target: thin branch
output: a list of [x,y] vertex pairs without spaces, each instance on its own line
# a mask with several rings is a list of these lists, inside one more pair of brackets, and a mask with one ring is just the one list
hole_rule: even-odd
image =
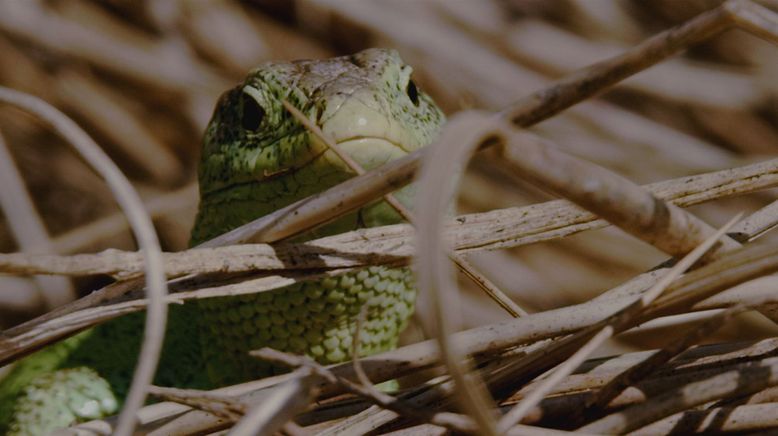
[[753,213],[747,217],[742,221],[730,232],[730,236],[742,243],[752,241],[764,235],[778,226],[778,201],[775,201]]
[[230,396],[217,394],[209,391],[203,391],[191,389],[185,389],[162,387],[151,385],[148,390],[148,394],[163,400],[170,401],[186,405],[195,409],[202,410],[232,422],[236,422],[246,413],[248,406],[240,400]]
[[534,93],[518,101],[502,112],[515,124],[522,127],[527,127],[549,118],[574,105],[597,94],[630,76],[644,70],[689,47],[732,27],[735,23],[731,15],[723,5],[698,16],[680,25],[655,35],[621,54],[579,70],[558,81],[551,86]]
[[[631,181],[595,164],[574,157],[560,150],[552,144],[528,133],[511,133],[508,127],[495,124],[495,128],[505,132],[506,144],[501,149],[501,155],[512,169],[529,181],[552,191],[591,211],[631,234],[673,256],[682,256],[691,251],[716,230],[693,215],[674,205],[659,200],[648,191]],[[721,242],[720,250],[711,252],[709,256],[715,256],[719,251],[736,249],[741,245],[727,236]]]

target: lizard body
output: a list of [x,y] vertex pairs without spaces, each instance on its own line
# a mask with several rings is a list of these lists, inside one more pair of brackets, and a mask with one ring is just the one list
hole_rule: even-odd
[[[354,172],[282,107],[283,99],[292,103],[363,167],[370,170],[427,144],[435,137],[445,117],[428,96],[417,89],[410,77],[412,71],[393,50],[369,49],[354,55],[325,60],[267,63],[250,72],[244,82],[222,95],[205,133],[199,170],[200,204],[191,239],[192,246],[351,178]],[[275,368],[248,356],[247,351],[265,346],[311,356],[322,363],[335,363],[348,359],[357,315],[364,304],[368,306],[368,318],[359,338],[363,355],[393,349],[413,309],[415,292],[408,269],[372,267],[360,271],[251,295],[207,299],[171,307],[169,326],[155,384],[206,389],[273,374]],[[0,426],[13,434],[35,434],[79,420],[96,418],[116,412],[129,383],[139,346],[144,314],[131,314],[109,322],[51,346],[20,361],[0,385]],[[402,218],[384,202],[376,202],[297,238],[301,240],[360,228],[399,222]],[[408,203],[412,193],[409,187],[396,193],[401,201]]]

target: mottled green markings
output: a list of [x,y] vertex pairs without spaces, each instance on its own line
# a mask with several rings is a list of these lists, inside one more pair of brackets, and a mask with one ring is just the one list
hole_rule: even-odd
[[[411,70],[393,50],[371,49],[349,56],[317,61],[267,63],[252,71],[241,84],[226,92],[219,101],[204,136],[199,173],[201,201],[191,240],[195,245],[353,177],[353,172],[281,106],[284,99],[299,109],[361,165],[369,170],[426,145],[436,136],[445,117],[430,99],[410,81]],[[250,295],[202,300],[170,308],[169,326],[155,383],[167,386],[209,388],[269,375],[281,370],[248,356],[247,351],[266,346],[308,355],[323,363],[334,363],[349,359],[357,315],[365,304],[369,313],[359,339],[362,356],[394,348],[413,310],[416,293],[407,268],[370,267],[362,271]],[[140,344],[144,314],[132,314],[96,327],[24,358],[0,384],[0,432],[8,429],[10,434],[41,434],[76,421],[115,413],[128,387]],[[300,241],[359,228],[400,222],[400,216],[384,202],[376,202],[295,239]],[[413,190],[407,188],[395,193],[402,202],[409,205]]]

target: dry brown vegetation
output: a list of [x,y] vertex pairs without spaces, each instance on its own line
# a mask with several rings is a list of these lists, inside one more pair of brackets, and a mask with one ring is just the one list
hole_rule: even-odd
[[[38,347],[106,319],[151,307],[143,363],[122,417],[81,424],[73,432],[129,433],[147,392],[166,401],[140,408],[137,430],[153,434],[254,433],[440,434],[451,430],[489,434],[628,433],[750,432],[778,428],[778,310],[778,249],[771,231],[778,221],[773,188],[778,184],[776,82],[778,71],[778,17],[776,1],[470,0],[126,1],[56,0],[0,3],[0,86],[0,168],[0,251],[0,306],[0,364],[10,363]],[[194,177],[200,135],[217,95],[262,60],[327,57],[372,46],[395,47],[451,118],[439,140],[428,149],[359,176],[300,205],[293,205],[192,250],[184,250],[197,199]],[[150,386],[166,302],[260,291],[375,264],[413,264],[421,293],[417,315],[399,350],[326,368],[302,357],[263,348],[253,354],[295,368],[288,374],[205,392]],[[283,240],[408,183],[418,171],[418,204],[411,224],[365,229],[297,245]],[[403,388],[394,398],[371,384],[398,378]],[[139,201],[144,203],[165,253],[160,251]],[[446,213],[449,200],[456,197],[459,214],[452,219]],[[455,188],[452,175],[469,168]],[[78,128],[81,124],[107,155]],[[467,274],[454,275],[454,262]],[[144,270],[150,295],[144,294]]]

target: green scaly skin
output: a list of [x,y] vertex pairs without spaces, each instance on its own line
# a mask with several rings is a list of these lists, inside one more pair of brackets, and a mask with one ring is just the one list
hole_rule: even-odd
[[[411,70],[393,50],[371,49],[353,55],[328,60],[265,64],[252,71],[242,84],[222,95],[204,137],[199,176],[201,199],[191,243],[197,244],[353,177],[353,172],[283,108],[282,99],[298,108],[365,169],[372,169],[430,143],[444,121],[442,111],[410,81]],[[195,388],[211,388],[271,375],[280,370],[248,356],[247,351],[265,346],[311,356],[323,364],[348,360],[357,315],[364,304],[368,306],[368,319],[360,335],[361,352],[365,355],[393,349],[414,307],[415,293],[407,268],[371,267],[362,271],[246,296],[213,298],[172,307],[164,348],[155,384]],[[41,434],[58,427],[115,413],[128,387],[140,343],[144,314],[132,314],[99,326],[51,346],[22,360],[0,384],[0,429],[12,434]],[[360,228],[400,222],[401,217],[384,202],[377,202],[297,238],[303,240]],[[408,205],[412,193],[409,187],[395,194]]]

